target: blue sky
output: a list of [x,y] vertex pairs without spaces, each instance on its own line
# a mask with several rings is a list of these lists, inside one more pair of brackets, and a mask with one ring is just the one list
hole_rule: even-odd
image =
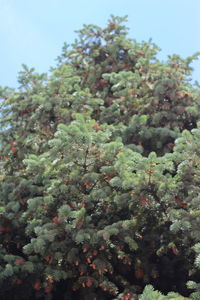
[[[168,54],[172,54],[177,53],[184,57],[190,56],[195,52],[200,51],[200,0],[100,0],[11,0],[0,0],[0,85],[3,86],[17,87],[17,74],[21,68],[21,64],[24,63],[30,67],[34,67],[39,72],[48,72],[49,69],[56,64],[55,59],[60,53],[64,42],[72,43],[76,36],[74,31],[80,29],[83,24],[95,24],[101,26],[105,25],[111,14],[119,16],[128,15],[128,21],[127,25],[130,29],[129,37],[138,39],[138,41],[152,39],[162,50],[159,56],[162,60],[166,59]],[[193,79],[200,81],[200,60],[194,63],[194,68]]]

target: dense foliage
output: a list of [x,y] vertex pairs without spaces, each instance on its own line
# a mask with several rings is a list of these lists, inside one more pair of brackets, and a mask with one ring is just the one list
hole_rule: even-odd
[[127,37],[127,28],[123,25],[125,18],[111,17],[105,30],[93,25],[84,26],[74,44],[70,46],[65,45],[56,67],[52,69],[50,75],[40,74],[24,65],[19,75],[19,90],[1,88],[1,130],[0,153],[1,162],[0,193],[0,295],[1,299],[43,299],[94,300],[119,299],[123,300],[184,299],[190,295],[190,299],[200,299],[200,124],[199,120],[200,104],[200,92],[198,84],[194,86],[190,82],[192,68],[190,64],[199,54],[184,59],[177,55],[169,56],[167,63],[157,59],[158,47],[151,41],[139,43]]

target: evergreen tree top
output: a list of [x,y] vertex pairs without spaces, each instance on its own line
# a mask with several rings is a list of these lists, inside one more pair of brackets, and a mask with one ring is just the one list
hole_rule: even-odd
[[[193,289],[192,299],[199,299],[198,277],[199,273],[199,225],[200,221],[199,204],[199,143],[199,86],[193,86],[190,81],[192,60],[197,58],[198,54],[185,59],[177,55],[169,56],[168,61],[162,62],[156,57],[159,49],[151,40],[139,43],[128,37],[128,30],[124,24],[126,18],[112,16],[104,29],[94,25],[86,25],[79,31],[77,40],[69,47],[65,44],[57,65],[49,74],[38,74],[35,70],[24,65],[19,75],[19,89],[0,88],[1,105],[0,162],[1,173],[0,182],[0,277],[1,287],[0,296],[10,298],[15,293],[22,299],[29,297],[45,299],[56,298],[91,300],[116,299],[126,300],[141,299],[184,299],[176,293],[167,293],[173,290],[187,296]],[[145,284],[152,284],[155,288],[168,295],[163,295],[148,285],[141,296]]]

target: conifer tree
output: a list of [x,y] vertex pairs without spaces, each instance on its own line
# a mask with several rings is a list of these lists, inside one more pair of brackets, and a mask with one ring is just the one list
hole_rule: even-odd
[[[199,217],[199,180],[200,176],[199,161],[200,138],[199,115],[199,86],[190,84],[191,69],[190,63],[198,57],[198,53],[186,59],[174,54],[164,63],[157,58],[158,48],[151,40],[139,43],[127,37],[128,30],[123,24],[127,19],[112,16],[104,30],[95,25],[86,25],[79,31],[77,40],[70,46],[65,45],[56,67],[52,68],[50,75],[36,73],[34,69],[24,65],[19,75],[19,88],[15,90],[7,88],[0,88],[1,103],[0,178],[0,287],[1,299],[49,299],[88,300],[119,299],[123,300],[144,299],[183,299],[191,293],[191,299],[199,299],[200,252]],[[150,284],[158,291],[154,291]]]

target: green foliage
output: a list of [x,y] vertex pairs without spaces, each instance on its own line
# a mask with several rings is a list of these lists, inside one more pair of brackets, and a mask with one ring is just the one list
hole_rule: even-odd
[[165,296],[160,293],[161,292],[155,291],[151,285],[147,285],[149,286],[146,286],[144,291],[142,295],[139,298],[139,300],[163,300],[167,299],[172,300],[185,300],[189,298],[182,297],[176,293],[171,292],[167,295]]
[[191,68],[190,64],[199,54],[183,59],[177,55],[170,56],[165,64],[157,59],[158,48],[151,40],[139,43],[127,37],[126,18],[112,16],[104,30],[97,26],[85,25],[78,33],[78,38],[70,47],[64,45],[62,54],[58,59],[58,65],[52,69],[50,75],[40,74],[24,65],[19,75],[19,89],[0,88],[1,107],[0,166],[1,170],[0,183],[0,295],[2,299],[28,299],[75,299],[88,300],[119,299],[123,300],[140,299],[183,299],[191,294],[191,299],[200,299],[199,277],[200,273],[200,192],[199,188],[200,168],[200,151],[199,86],[190,85]]

